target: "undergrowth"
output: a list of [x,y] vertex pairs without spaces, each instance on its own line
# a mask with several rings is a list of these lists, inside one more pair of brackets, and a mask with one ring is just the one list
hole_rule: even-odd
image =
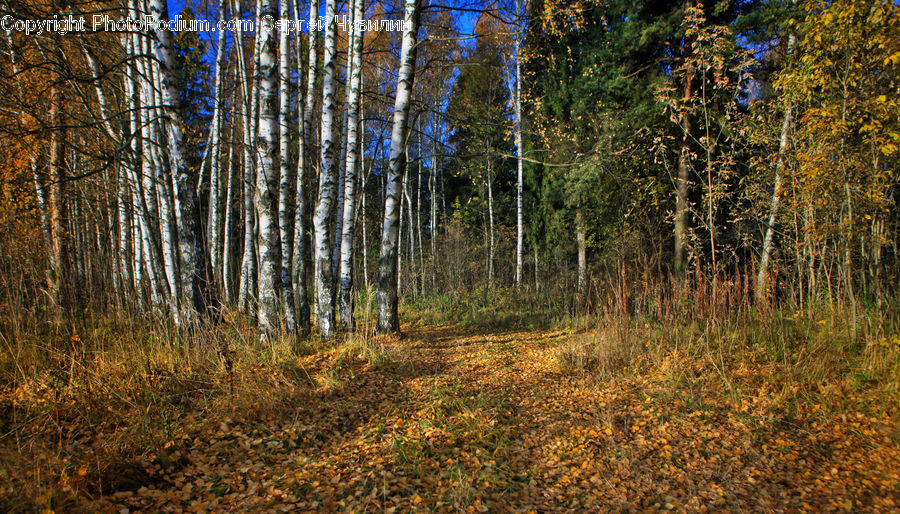
[[226,311],[218,324],[185,332],[159,320],[136,320],[123,316],[100,317],[89,314],[71,318],[65,323],[28,319],[3,322],[0,328],[0,511],[26,511],[58,508],[75,494],[110,494],[119,490],[133,490],[150,483],[147,467],[177,468],[184,454],[183,437],[215,426],[223,419],[254,422],[289,411],[313,395],[330,395],[341,389],[346,375],[359,365],[386,371],[409,371],[404,359],[386,338],[373,341],[363,336],[369,332],[365,327],[331,342],[285,335],[261,339],[250,321],[237,312]]
[[[370,335],[376,314],[372,290],[357,295],[357,331],[330,342],[284,335],[261,340],[252,323],[238,312],[225,311],[219,324],[192,331],[179,330],[165,322],[80,313],[63,323],[9,315],[0,321],[0,511],[65,510],[67,498],[82,495],[100,496],[153,484],[148,469],[179,469],[199,433],[214,431],[220,422],[259,424],[316,399],[340,401],[361,370],[372,370],[398,383],[421,374],[401,338]],[[706,284],[688,291],[661,285],[619,283],[591,304],[582,298],[563,299],[514,289],[430,296],[407,300],[402,311],[406,325],[453,325],[470,332],[554,329],[554,346],[530,348],[555,359],[556,371],[609,387],[655,381],[656,401],[695,413],[726,409],[755,423],[800,423],[799,418],[823,420],[862,411],[880,419],[892,419],[897,412],[900,375],[900,309],[895,301],[869,305],[825,298],[800,305],[754,305],[735,285]],[[502,400],[483,392],[462,394],[458,387],[435,387],[420,410],[428,421],[419,429],[464,438],[466,443],[496,457],[510,451],[498,421],[507,410]],[[531,345],[517,338],[485,349],[488,366],[511,370],[521,368],[520,345]],[[429,457],[430,448],[396,434],[389,444],[391,458],[414,468]],[[459,466],[455,501],[465,503],[476,479]],[[449,348],[459,342],[452,336],[439,343]]]
[[[538,293],[529,288],[432,295],[407,300],[404,318],[412,324],[452,324],[475,329],[506,330],[563,329],[570,333],[554,350],[560,372],[604,380],[623,374],[663,372],[672,378],[674,387],[702,379],[736,400],[766,379],[776,400],[788,404],[824,404],[839,413],[852,402],[865,403],[868,410],[882,413],[900,407],[900,305],[895,299],[869,302],[824,296],[798,304],[790,302],[753,304],[746,280],[739,279],[695,283],[688,286],[662,281],[632,283],[619,275],[593,296],[593,303],[574,295],[567,298]],[[845,390],[865,392],[859,395],[845,394]]]

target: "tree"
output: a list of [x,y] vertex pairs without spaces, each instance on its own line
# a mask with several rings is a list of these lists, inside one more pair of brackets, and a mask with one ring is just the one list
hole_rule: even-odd
[[[347,152],[345,172],[345,185],[341,241],[340,268],[339,314],[341,327],[346,330],[352,330],[354,326],[352,296],[353,276],[352,257],[354,248],[353,241],[355,216],[357,169],[360,159],[359,131],[360,117],[360,96],[362,57],[362,34],[354,29],[350,41],[352,61],[349,65],[349,80],[350,88],[346,106],[349,112],[347,120],[348,125]],[[362,20],[362,0],[352,0],[353,19]]]
[[[281,27],[279,38],[279,156],[280,183],[278,208],[281,249],[281,303],[286,329],[290,332],[296,332],[296,319],[293,280],[293,261],[297,180],[297,169],[290,163],[290,133],[289,129],[290,109],[289,88],[291,75],[290,70],[290,56],[289,31],[287,27]],[[290,19],[290,0],[281,0],[280,19],[286,21]],[[303,124],[301,116],[299,123]]]
[[[155,51],[161,78],[162,109],[164,113],[167,130],[169,165],[177,186],[174,199],[175,214],[181,218],[178,224],[178,260],[180,297],[177,302],[179,313],[176,318],[181,323],[189,323],[195,320],[197,315],[205,310],[204,293],[207,266],[195,188],[196,178],[188,167],[185,158],[184,138],[182,130],[183,122],[179,108],[179,91],[171,31],[161,28],[155,32]],[[168,21],[168,8],[166,0],[150,0],[150,13],[162,21]]]
[[331,253],[333,240],[330,236],[330,220],[333,214],[337,192],[337,164],[334,137],[335,97],[336,24],[336,0],[326,0],[326,29],[324,41],[323,76],[323,96],[321,122],[321,167],[319,181],[319,193],[314,220],[315,246],[314,250],[315,268],[315,282],[317,302],[317,318],[321,339],[331,339],[335,333],[334,304],[334,286],[331,270]]
[[[900,152],[900,101],[896,93],[899,82],[897,71],[900,58],[900,7],[892,2],[851,1],[831,3],[813,0],[804,4],[807,16],[796,45],[800,66],[785,68],[774,84],[786,102],[802,108],[802,116],[797,117],[795,133],[787,157],[784,193],[791,212],[802,215],[804,225],[796,229],[810,294],[817,294],[817,263],[837,261],[839,273],[833,273],[851,301],[871,283],[873,293],[881,287],[883,255],[896,239],[890,222],[896,204],[897,158]],[[827,278],[823,285],[833,286]]]
[[268,335],[275,327],[281,275],[280,236],[278,224],[278,148],[278,90],[277,41],[274,21],[278,15],[277,0],[264,0],[261,13],[259,69],[260,79],[260,106],[257,141],[260,157],[256,180],[257,216],[259,227],[259,249],[260,257],[258,287],[258,330],[263,335]]
[[488,284],[493,285],[496,238],[494,194],[497,179],[505,163],[502,156],[512,154],[512,148],[509,138],[510,127],[509,92],[502,73],[504,67],[503,56],[506,51],[498,38],[500,26],[492,17],[484,16],[476,22],[475,30],[480,36],[468,56],[468,65],[462,69],[453,89],[447,111],[452,121],[449,141],[455,148],[459,172],[471,178],[472,184],[478,184],[480,191],[477,196],[483,215],[485,237],[485,258]]
[[406,163],[406,145],[410,100],[415,74],[416,50],[419,10],[418,0],[406,0],[404,14],[404,28],[392,126],[389,165],[386,181],[384,209],[377,290],[378,321],[376,330],[380,333],[399,332],[398,298],[397,289],[397,263],[400,215],[399,211],[401,175]]

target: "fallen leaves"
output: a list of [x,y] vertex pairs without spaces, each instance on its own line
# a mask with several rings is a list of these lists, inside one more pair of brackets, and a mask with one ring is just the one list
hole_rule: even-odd
[[[789,415],[771,397],[773,369],[742,369],[748,389],[738,398],[713,388],[714,371],[699,366],[697,390],[681,391],[669,380],[670,371],[651,369],[600,382],[557,374],[552,346],[566,336],[561,332],[468,335],[449,328],[410,329],[409,338],[396,343],[416,366],[402,376],[360,362],[342,364],[342,388],[321,395],[314,384],[301,402],[279,414],[230,413],[222,416],[189,415],[164,442],[165,457],[148,459],[143,466],[149,476],[145,485],[100,496],[79,495],[76,499],[85,510],[223,511],[427,511],[678,510],[893,510],[900,494],[900,455],[892,412],[879,416],[849,410],[844,417],[828,416],[822,403],[794,406]],[[313,354],[304,365],[314,373],[329,373],[329,359]],[[71,469],[71,485],[90,472],[83,466]]]

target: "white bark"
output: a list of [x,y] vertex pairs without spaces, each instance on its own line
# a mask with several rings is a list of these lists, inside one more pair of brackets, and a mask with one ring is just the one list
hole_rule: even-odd
[[[247,65],[244,55],[243,34],[239,23],[234,35],[236,44],[240,77],[239,79],[244,101],[242,106],[243,188],[244,233],[241,272],[238,297],[238,305],[243,311],[256,315],[255,301],[257,273],[255,235],[256,229],[253,197],[255,188],[255,177],[254,173],[255,157],[253,134],[257,91],[254,86],[257,70],[255,64],[251,74],[252,84],[248,84]],[[240,3],[236,0],[232,12],[240,13]]]
[[[360,154],[359,138],[361,69],[362,65],[362,34],[352,30],[350,44],[351,60],[349,68],[349,93],[347,101],[347,152],[344,177],[345,181],[340,253],[340,281],[339,304],[341,329],[352,330],[354,326],[352,297],[353,275],[352,264],[354,225],[355,218],[354,207],[356,199],[356,172]],[[362,19],[362,0],[353,0],[353,19]]]
[[[292,261],[293,253],[293,242],[295,235],[296,168],[290,165],[290,153],[289,149],[290,137],[289,129],[290,111],[289,93],[290,77],[290,57],[289,30],[281,30],[279,36],[279,115],[280,189],[278,208],[281,248],[281,303],[286,331],[296,332],[295,302],[294,302]],[[290,19],[290,0],[281,0],[280,19],[285,20]]]
[[488,167],[487,180],[488,202],[489,239],[488,248],[488,285],[489,289],[493,290],[494,272],[495,238],[493,199],[493,172],[492,167],[489,163]]
[[[524,243],[523,214],[523,157],[521,101],[521,80],[520,37],[517,32],[514,36],[515,81],[515,99],[514,104],[515,118],[515,141],[517,152],[517,180],[516,185],[517,219],[516,262],[515,278],[516,288],[520,287],[522,279]],[[515,18],[519,16],[520,11],[519,0],[515,0]]]
[[576,214],[576,231],[577,253],[578,262],[577,275],[577,290],[580,295],[586,292],[587,281],[586,258],[586,236],[582,212],[579,210]]
[[280,281],[280,235],[278,223],[278,185],[279,169],[276,165],[278,158],[278,69],[276,57],[277,40],[274,20],[278,13],[278,0],[265,0],[262,6],[258,37],[260,38],[259,71],[259,116],[256,146],[260,152],[256,184],[256,205],[259,234],[258,244],[259,248],[258,303],[257,320],[260,336],[267,336],[277,327],[277,305]]
[[[224,31],[219,31],[218,36],[216,60],[214,103],[214,108],[209,140],[207,148],[210,155],[209,206],[208,230],[209,236],[209,252],[213,274],[213,279],[217,289],[223,288],[227,273],[223,268],[222,226],[223,222],[222,189],[220,165],[221,130],[223,111],[222,102],[223,76],[225,72],[225,48],[227,43]],[[225,0],[219,0],[218,11],[218,20],[224,20],[226,16],[226,7]],[[224,190],[228,187],[226,183]]]
[[[158,252],[162,257],[162,266],[160,270],[160,282],[161,298],[165,301],[173,316],[178,317],[179,313],[177,304],[180,293],[175,245],[177,238],[174,232],[166,162],[160,154],[163,147],[159,126],[159,89],[155,71],[156,67],[152,58],[148,38],[136,35],[141,54],[149,57],[137,61],[139,75],[141,79],[141,98],[143,107],[141,117],[143,149],[145,166],[143,176],[145,201],[148,206],[149,221],[154,224],[149,228],[150,232],[159,234],[159,243]],[[144,252],[149,252],[153,248],[145,246]],[[154,255],[158,251],[153,249]]]
[[317,318],[321,339],[331,339],[335,333],[334,312],[334,285],[332,277],[331,263],[332,239],[329,228],[331,218],[334,214],[335,200],[337,193],[337,167],[333,137],[335,105],[336,9],[336,0],[326,0],[326,19],[328,23],[325,33],[323,67],[324,71],[321,128],[321,167],[319,181],[319,195],[314,220],[315,253],[314,257],[316,264],[315,275],[317,302]]
[[404,21],[407,25],[402,41],[399,75],[394,107],[389,164],[385,194],[385,207],[380,256],[377,292],[378,316],[377,331],[381,333],[399,332],[399,322],[396,274],[397,266],[397,250],[400,220],[398,206],[401,175],[405,167],[405,143],[407,134],[411,92],[415,73],[416,51],[416,43],[418,27],[418,0],[406,0],[405,6]]
[[[173,177],[177,180],[176,202],[177,210],[176,215],[180,215],[180,224],[178,228],[178,254],[180,270],[179,278],[181,294],[178,304],[181,311],[178,319],[182,324],[191,322],[202,308],[202,276],[205,272],[205,266],[202,241],[197,216],[196,192],[192,184],[190,172],[184,158],[183,140],[181,115],[177,106],[179,100],[173,44],[173,33],[164,29],[156,30],[155,49],[160,69],[162,88],[162,109],[166,116],[169,158]],[[164,22],[168,20],[168,8],[166,0],[150,0],[150,14]]]
[[[774,185],[770,211],[761,253],[755,291],[755,300],[760,301],[765,298],[767,283],[769,262],[771,257],[775,228],[780,202],[782,179],[784,168],[784,155],[787,150],[789,142],[790,127],[792,122],[792,106],[789,100],[785,100],[785,109],[776,160]],[[792,32],[788,37],[788,58],[792,54],[795,43],[795,37]]]
[[[352,35],[348,31],[347,48],[347,61],[344,90],[345,107],[343,111],[342,128],[342,136],[340,142],[340,158],[338,166],[337,201],[336,205],[337,209],[335,220],[334,244],[332,250],[332,277],[339,280],[340,274],[340,263],[343,232],[344,207],[346,183],[346,164],[349,140],[349,126],[351,77],[354,48],[352,41]],[[353,8],[353,0],[348,1],[351,26],[353,22],[355,12]],[[338,296],[340,296],[340,284],[337,284]]]
[[[296,310],[303,337],[310,333],[310,312],[306,282],[307,270],[306,262],[307,248],[306,216],[308,208],[306,200],[307,194],[307,178],[311,175],[309,168],[313,134],[313,110],[317,64],[316,41],[316,31],[308,30],[308,60],[305,74],[299,57],[301,48],[299,33],[297,39],[297,62],[298,80],[302,80],[305,75],[307,81],[305,96],[302,100],[298,99],[298,116],[300,131],[298,142],[297,187],[297,203],[295,213],[295,234],[293,254]],[[319,0],[311,0],[308,22],[310,27],[318,16],[319,8]],[[295,5],[295,17],[299,22],[300,16],[298,2]]]
[[[235,198],[240,199],[240,185],[239,168],[233,160],[235,143],[229,144],[228,157],[226,161],[228,169],[228,180],[225,197],[225,226],[222,244],[222,269],[224,300],[229,305],[234,301],[233,280],[233,253],[236,249],[234,243],[235,235],[237,230],[235,224],[238,215],[234,210]],[[234,140],[237,132],[236,120],[231,129],[231,139]]]
[[416,222],[416,242],[418,250],[417,254],[419,263],[418,275],[419,285],[419,293],[424,296],[425,286],[424,251],[422,239],[422,230],[421,207],[423,166],[422,145],[421,137],[423,132],[419,131],[418,142],[418,160],[415,195],[416,193],[416,214],[415,218]]

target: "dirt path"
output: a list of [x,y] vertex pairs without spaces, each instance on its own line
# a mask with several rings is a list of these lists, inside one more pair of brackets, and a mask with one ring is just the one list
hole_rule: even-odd
[[554,364],[554,348],[567,335],[562,332],[473,334],[445,328],[411,328],[395,349],[402,358],[382,371],[360,363],[320,377],[321,386],[292,412],[266,419],[223,421],[214,434],[184,434],[178,442],[175,466],[151,464],[152,485],[91,500],[87,508],[177,511],[469,511],[724,510],[890,510],[900,499],[900,455],[895,424],[857,414],[830,421],[810,410],[773,415],[764,378],[757,389],[730,396],[668,372],[664,366],[644,374],[625,373],[619,378],[603,382],[561,375]]

